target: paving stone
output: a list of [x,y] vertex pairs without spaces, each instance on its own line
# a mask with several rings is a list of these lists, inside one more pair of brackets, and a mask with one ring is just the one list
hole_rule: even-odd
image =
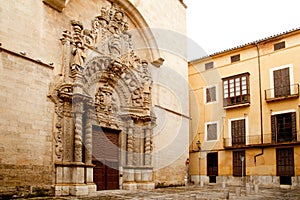
[[[246,187],[242,188],[238,187],[227,187],[225,191],[222,187],[219,188],[215,186],[206,186],[202,187],[194,186],[189,186],[187,187],[179,187],[158,189],[154,190],[142,191],[124,191],[120,190],[106,191],[99,191],[95,196],[83,197],[65,197],[33,198],[34,200],[41,199],[74,200],[125,200],[129,199],[134,200],[217,200],[226,199],[225,193],[229,195],[228,199],[233,200],[260,200],[293,200],[300,199],[300,189],[291,189],[269,188],[260,188],[259,192],[258,194],[252,193],[246,195]],[[239,196],[236,195],[236,189],[239,188],[240,192]]]

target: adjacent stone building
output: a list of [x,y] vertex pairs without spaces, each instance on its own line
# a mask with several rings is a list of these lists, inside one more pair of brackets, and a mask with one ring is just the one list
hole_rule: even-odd
[[191,181],[198,184],[241,185],[279,187],[299,187],[300,165],[299,145],[300,145],[299,125],[300,113],[299,86],[300,80],[300,63],[298,57],[300,50],[300,28],[290,31],[210,55],[190,62],[189,67],[190,98],[191,114],[192,119],[190,130],[190,171]]
[[0,130],[1,134],[0,147],[0,196],[61,195],[88,195],[97,190],[116,189],[150,189],[160,184],[169,185],[184,185],[185,169],[185,161],[188,156],[189,135],[188,82],[188,71],[186,55],[186,20],[185,15],[186,7],[182,1],[174,0],[145,0],[29,0],[25,1],[1,1],[0,62]]

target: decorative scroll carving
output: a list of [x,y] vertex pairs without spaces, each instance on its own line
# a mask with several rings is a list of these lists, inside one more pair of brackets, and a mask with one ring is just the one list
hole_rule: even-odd
[[62,161],[63,157],[63,131],[62,126],[63,110],[63,101],[59,101],[56,106],[57,122],[55,128],[56,126],[55,139],[55,148],[56,160],[58,161]]

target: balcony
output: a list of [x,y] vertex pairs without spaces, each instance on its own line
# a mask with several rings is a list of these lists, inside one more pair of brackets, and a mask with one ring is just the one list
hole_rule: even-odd
[[277,135],[271,134],[273,133],[264,134],[263,139],[263,143],[261,143],[261,135],[253,135],[245,137],[245,136],[238,137],[232,138],[224,138],[223,140],[224,148],[227,149],[244,148],[259,147],[280,146],[289,145],[291,144],[296,145],[300,145],[300,141],[297,140],[297,135],[299,135],[300,134],[299,130],[297,133],[293,134],[288,134],[289,137],[284,137],[281,135],[275,136]]
[[224,98],[223,105],[224,109],[236,108],[237,107],[249,106],[250,104],[250,95],[248,94],[245,95],[237,96],[234,97]]
[[265,90],[265,99],[268,103],[269,102],[286,99],[291,98],[298,98],[299,96],[299,84],[293,84],[293,85],[278,87],[270,89]]
[[248,137],[242,136],[231,138],[224,138],[223,143],[224,141],[224,148],[236,148],[245,147],[249,145],[260,144],[261,144],[261,135],[254,135],[250,136],[246,136]]

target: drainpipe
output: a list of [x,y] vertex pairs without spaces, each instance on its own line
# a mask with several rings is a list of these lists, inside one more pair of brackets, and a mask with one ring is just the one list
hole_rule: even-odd
[[[262,105],[262,91],[261,74],[261,68],[260,53],[259,46],[257,42],[255,42],[254,45],[256,46],[257,50],[257,56],[259,77],[259,96],[260,102],[259,100],[260,106],[260,117],[261,133],[261,144],[263,144],[264,129],[263,128],[263,113],[262,108],[263,110]],[[264,153],[264,148],[262,148],[260,153],[254,156],[254,161],[256,165],[256,159],[258,156],[262,156]]]
[[262,148],[261,151],[261,153],[255,155],[254,158],[254,162],[256,166],[256,160],[258,156],[262,156],[264,153],[264,148]]

